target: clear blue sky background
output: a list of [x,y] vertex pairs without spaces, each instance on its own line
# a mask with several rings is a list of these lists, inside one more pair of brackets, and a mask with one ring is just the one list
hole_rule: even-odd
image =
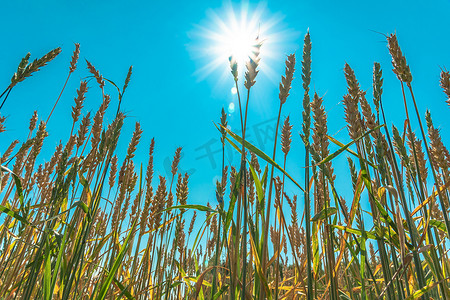
[[[198,72],[208,61],[208,56],[202,56],[200,49],[209,47],[207,40],[199,36],[199,27],[215,28],[208,11],[224,18],[230,3],[219,1],[180,1],[176,2],[136,1],[3,1],[0,23],[2,46],[0,50],[0,84],[6,87],[21,58],[28,52],[35,58],[58,46],[62,47],[62,54],[41,71],[17,86],[0,113],[9,116],[6,125],[8,132],[1,134],[0,152],[4,150],[13,138],[26,139],[29,119],[35,109],[45,121],[64,83],[75,42],[82,44],[78,70],[74,74],[49,124],[48,150],[53,150],[59,139],[67,140],[71,124],[70,110],[80,79],[87,76],[85,58],[94,64],[105,77],[122,85],[129,65],[134,65],[134,73],[122,106],[129,116],[120,144],[124,153],[136,121],[141,122],[144,133],[135,161],[146,162],[149,142],[153,136],[156,140],[155,163],[157,173],[165,175],[164,161],[172,156],[177,146],[183,146],[184,157],[180,165],[182,170],[191,170],[190,201],[196,203],[215,203],[213,178],[219,174],[220,164],[219,154],[215,155],[216,167],[206,158],[199,158],[206,152],[202,146],[219,136],[211,121],[218,121],[221,109],[236,101],[230,92],[233,82],[231,76],[223,78],[224,68],[219,68],[206,76]],[[334,134],[344,127],[342,97],[347,91],[342,69],[347,61],[354,69],[363,89],[371,95],[373,61],[382,63],[385,81],[383,99],[389,120],[401,127],[404,116],[400,85],[392,71],[385,38],[374,31],[385,33],[397,32],[400,44],[413,73],[413,84],[421,112],[430,107],[436,124],[441,126],[445,142],[449,142],[450,125],[446,121],[450,111],[439,85],[440,67],[450,67],[448,16],[450,12],[450,2],[442,0],[429,2],[419,1],[267,1],[260,21],[262,25],[275,16],[279,22],[272,28],[287,40],[278,41],[277,50],[270,59],[271,73],[261,70],[250,103],[249,122],[251,126],[276,118],[278,106],[278,82],[284,71],[284,56],[295,52],[300,63],[303,37],[309,27],[312,39],[312,90],[323,96],[328,113],[330,134]],[[301,128],[301,99],[303,92],[298,70],[291,95],[283,109],[283,116],[290,115],[294,125],[293,144],[287,169],[295,178],[303,178],[303,151],[298,133]],[[95,82],[91,81],[84,112],[96,110],[100,104],[100,91]],[[113,96],[111,113],[118,103],[113,89],[109,85],[108,90]],[[335,169],[347,168],[345,158],[335,162]],[[335,135],[342,141],[349,141],[345,129]],[[237,116],[230,115],[232,128],[239,127]],[[250,15],[258,4],[251,1],[248,6]],[[239,12],[240,2],[232,2],[234,9]],[[269,153],[269,142],[260,144]],[[211,146],[216,150],[220,147],[217,142]],[[343,183],[349,178],[338,177]],[[107,116],[111,122],[113,112]]]

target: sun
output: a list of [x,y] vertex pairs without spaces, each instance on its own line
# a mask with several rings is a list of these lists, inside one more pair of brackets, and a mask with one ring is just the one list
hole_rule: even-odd
[[234,58],[240,66],[244,65],[253,54],[255,42],[259,37],[259,29],[252,23],[247,21],[245,17],[238,20],[231,18],[229,27],[224,28],[220,38],[216,42],[218,43],[217,50],[220,53],[219,56],[233,56]]
[[232,37],[230,37],[230,39],[227,44],[229,49],[228,51],[231,55],[235,56],[238,63],[243,63],[248,59],[251,54],[252,44],[252,39],[251,35],[246,32],[242,30],[237,32],[236,36]]
[[201,79],[205,79],[212,73],[218,70],[222,72],[222,78],[230,78],[229,73],[230,70],[229,59],[232,55],[238,64],[238,68],[239,74],[244,74],[245,64],[254,53],[257,38],[262,44],[259,56],[261,58],[260,67],[261,72],[267,75],[271,73],[269,62],[275,58],[283,61],[283,52],[280,51],[280,45],[285,46],[287,41],[292,40],[291,36],[287,37],[286,35],[292,33],[288,30],[279,28],[283,17],[278,14],[273,15],[269,13],[264,3],[253,6],[243,1],[240,5],[233,6],[229,4],[219,10],[209,10],[207,13],[207,20],[200,25],[196,25],[194,30],[189,33],[196,43],[190,45],[190,51],[197,60],[202,62],[200,67],[195,72]]

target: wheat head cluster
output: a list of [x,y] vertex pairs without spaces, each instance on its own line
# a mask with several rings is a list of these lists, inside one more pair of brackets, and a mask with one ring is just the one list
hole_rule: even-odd
[[[362,88],[351,65],[347,64],[343,68],[348,91],[342,98],[348,138],[342,142],[328,135],[327,116],[322,97],[310,91],[312,77],[311,38],[308,32],[304,38],[301,62],[297,63],[296,54],[287,56],[279,90],[279,107],[273,140],[273,150],[267,154],[246,140],[247,116],[253,101],[251,93],[257,86],[262,41],[256,38],[242,78],[237,61],[230,56],[230,69],[237,93],[241,131],[239,135],[229,129],[227,115],[223,109],[216,125],[222,148],[221,178],[216,182],[216,197],[206,204],[189,197],[189,175],[178,170],[183,148],[175,149],[169,176],[154,176],[154,153],[159,150],[154,138],[148,146],[139,143],[144,132],[138,121],[130,138],[122,135],[122,126],[129,120],[120,107],[133,74],[130,66],[122,87],[105,77],[86,59],[86,75],[76,91],[71,112],[72,126],[68,136],[55,137],[60,141],[52,155],[42,155],[43,148],[48,136],[47,125],[73,72],[78,72],[80,45],[76,43],[64,86],[48,117],[42,119],[36,110],[29,121],[27,140],[2,141],[0,189],[0,299],[314,299],[450,299],[448,243],[450,231],[449,209],[450,155],[429,111],[419,111],[413,90],[413,76],[395,34],[387,35],[387,54],[392,56],[392,69],[400,84],[404,109],[404,127],[398,128],[386,119],[383,107],[383,72],[380,63],[374,62],[372,86]],[[0,96],[0,133],[8,128],[3,105],[14,88],[53,60],[62,50],[58,48],[31,62],[29,53],[21,61],[8,86]],[[302,143],[304,148],[304,164],[300,166],[286,164],[292,141]],[[101,103],[95,113],[86,112],[84,108],[87,93],[92,89],[101,89]],[[297,101],[302,114],[301,120],[281,119],[283,106],[288,101]],[[225,162],[225,145],[230,145],[240,156],[240,164],[233,166]],[[441,70],[440,83],[450,106],[450,72]],[[137,147],[148,147],[148,163],[135,165]],[[348,172],[334,171],[333,159],[347,156]],[[303,90],[302,100],[290,97],[291,88]],[[129,139],[127,150],[117,147],[119,139]],[[346,186],[336,185],[336,176],[345,176]],[[284,187],[288,184],[295,186],[299,194],[294,194]],[[118,101],[111,101],[110,88],[117,92]],[[289,174],[300,168],[302,175],[296,179]],[[112,110],[112,122],[108,123],[105,114]],[[291,134],[296,126],[300,135]],[[302,83],[295,85],[294,76]]]

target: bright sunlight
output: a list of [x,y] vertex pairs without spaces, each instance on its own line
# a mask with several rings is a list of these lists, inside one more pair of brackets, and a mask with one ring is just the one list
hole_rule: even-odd
[[205,78],[218,69],[223,72],[223,78],[229,78],[229,57],[232,55],[238,64],[239,73],[242,74],[245,67],[245,63],[252,55],[254,48],[256,39],[264,43],[260,53],[261,61],[261,67],[267,75],[271,75],[272,71],[269,64],[270,60],[284,60],[283,54],[277,48],[281,42],[285,44],[288,41],[292,40],[292,32],[286,29],[280,30],[281,24],[283,17],[277,14],[271,16],[264,4],[259,4],[257,7],[250,10],[249,5],[244,3],[238,7],[229,5],[221,10],[208,10],[208,20],[197,26],[197,29],[192,34],[200,38],[197,44],[192,47],[192,53],[200,58],[205,62],[196,72],[201,78]]
[[236,60],[239,66],[245,65],[245,62],[251,57],[254,50],[255,41],[259,35],[259,29],[255,26],[255,22],[248,22],[244,15],[240,20],[234,19],[229,20],[231,24],[230,27],[225,27],[227,24],[222,23],[222,34],[219,35],[217,42],[219,51],[222,52],[220,56],[233,56]]

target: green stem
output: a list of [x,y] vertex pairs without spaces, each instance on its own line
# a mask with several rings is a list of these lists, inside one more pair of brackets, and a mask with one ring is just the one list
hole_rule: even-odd
[[244,182],[243,185],[243,195],[242,199],[244,208],[244,218],[243,239],[242,243],[243,259],[243,265],[242,284],[242,288],[241,299],[245,300],[246,283],[247,265],[247,225],[248,221],[247,192],[247,181],[245,145],[245,138],[247,118],[248,106],[250,94],[250,88],[248,88],[246,104],[245,111],[245,117],[243,127],[243,132],[242,137],[243,141],[242,145],[241,168]]
[[[262,253],[262,264],[263,271],[266,276],[267,273],[267,263],[268,249],[267,251],[268,245],[268,237],[270,216],[272,189],[273,184],[272,184],[274,172],[274,167],[272,164],[271,171],[271,175],[269,181],[269,190],[267,206],[267,211],[264,226],[264,233]],[[278,130],[281,115],[282,103],[280,102],[275,133],[273,153],[272,159],[275,160],[277,140]],[[264,290],[262,286],[261,287],[262,298],[264,296]]]
[[305,202],[305,217],[306,241],[307,259],[306,263],[307,273],[307,284],[308,288],[307,293],[307,300],[313,300],[313,279],[311,265],[312,257],[311,230],[310,224],[311,216],[310,200],[309,169],[310,162],[309,161],[309,156],[310,146],[308,142],[305,146],[306,155],[305,153],[305,166],[307,166],[305,170],[305,190],[304,194]]
[[[55,108],[59,101],[66,86],[69,80],[70,76],[72,72],[69,72],[69,73],[64,84],[62,89],[52,109],[45,123],[46,124],[47,124]],[[73,131],[73,126],[72,129]]]

